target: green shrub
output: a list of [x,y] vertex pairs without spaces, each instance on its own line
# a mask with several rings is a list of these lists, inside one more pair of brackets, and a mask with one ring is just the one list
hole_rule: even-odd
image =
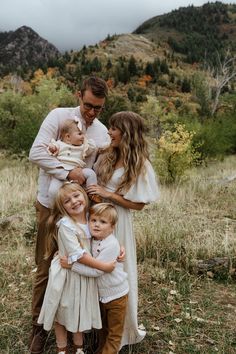
[[19,93],[15,93],[10,90],[5,92],[0,95],[0,122],[1,126],[0,137],[0,148],[8,149],[16,153],[20,153],[25,152],[27,155],[42,122],[51,109],[61,106],[76,106],[76,100],[73,94],[63,85],[60,86],[55,79],[43,79],[36,88],[35,93],[28,96],[24,96]]
[[190,168],[197,156],[196,152],[194,150],[192,142],[193,140],[194,132],[190,132],[186,130],[185,126],[180,124],[174,124],[174,130],[166,130],[162,135],[158,141],[157,146],[156,152],[154,160],[154,164],[158,172],[159,177],[162,182],[167,183],[171,183],[175,181],[184,174],[185,171]]

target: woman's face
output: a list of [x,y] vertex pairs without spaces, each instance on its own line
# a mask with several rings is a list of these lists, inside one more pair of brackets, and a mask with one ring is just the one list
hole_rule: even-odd
[[111,139],[111,146],[115,147],[119,147],[122,137],[122,135],[121,130],[115,127],[111,126],[108,131],[108,133]]
[[79,191],[74,191],[66,193],[62,201],[63,206],[66,211],[71,217],[75,219],[80,216],[81,216],[81,214],[85,212],[86,206],[86,201],[84,197],[83,193],[78,190]]

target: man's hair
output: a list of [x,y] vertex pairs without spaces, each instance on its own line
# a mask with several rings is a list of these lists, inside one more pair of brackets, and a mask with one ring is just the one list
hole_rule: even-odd
[[105,81],[102,79],[95,76],[93,76],[84,80],[81,87],[80,91],[83,98],[83,96],[86,90],[92,90],[90,91],[94,94],[93,95],[99,98],[106,98],[108,94],[108,87]]
[[113,226],[117,223],[118,219],[118,215],[115,206],[110,203],[100,203],[93,205],[89,210],[89,218],[94,215],[97,216],[104,216],[108,218],[110,222]]

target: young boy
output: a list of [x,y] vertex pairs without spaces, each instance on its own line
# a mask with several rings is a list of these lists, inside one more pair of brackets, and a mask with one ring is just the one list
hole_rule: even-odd
[[[99,347],[95,354],[117,354],[119,350],[122,337],[127,304],[129,287],[128,286],[127,273],[124,272],[122,263],[118,261],[113,272],[107,273],[85,266],[77,262],[72,265],[72,270],[86,276],[93,277],[97,277],[98,289],[102,320],[102,328],[99,334]],[[111,261],[119,256],[120,252],[120,246],[113,233],[115,225],[117,221],[117,213],[115,207],[109,203],[99,203],[90,208],[89,226],[92,237],[92,256],[103,261]],[[61,259],[61,266],[68,268],[67,260]]]

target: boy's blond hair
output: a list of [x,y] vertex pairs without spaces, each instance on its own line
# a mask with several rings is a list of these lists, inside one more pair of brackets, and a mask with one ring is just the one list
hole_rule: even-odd
[[93,205],[89,210],[89,219],[92,215],[97,216],[103,216],[108,217],[109,220],[113,226],[117,223],[118,219],[118,215],[116,209],[113,204],[109,203],[100,203]]

